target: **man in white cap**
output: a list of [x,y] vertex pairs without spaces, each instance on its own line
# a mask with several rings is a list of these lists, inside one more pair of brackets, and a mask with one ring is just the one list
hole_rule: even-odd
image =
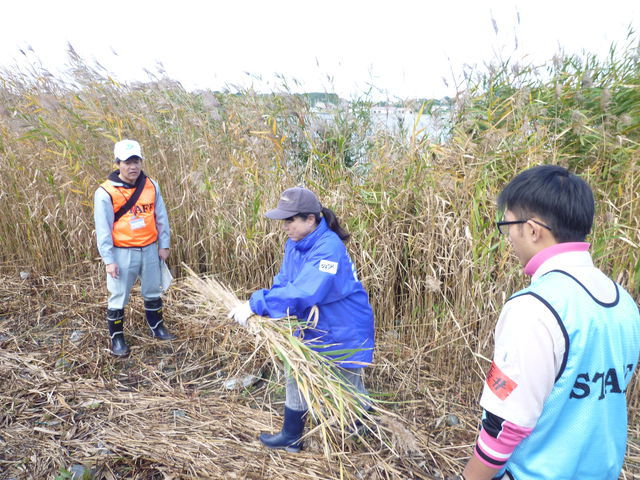
[[98,250],[106,267],[108,292],[107,318],[111,342],[111,354],[122,358],[130,353],[123,334],[124,310],[134,283],[140,277],[146,317],[153,336],[161,340],[172,340],[176,338],[164,328],[162,312],[161,263],[169,257],[170,233],[167,211],[157,182],[147,177],[142,170],[143,157],[139,143],[133,140],[123,140],[116,143],[114,149],[115,163],[118,167],[96,191],[94,197],[94,213]]

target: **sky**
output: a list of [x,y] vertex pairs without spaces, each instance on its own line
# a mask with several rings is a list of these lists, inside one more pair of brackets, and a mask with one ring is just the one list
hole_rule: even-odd
[[97,61],[121,82],[148,81],[148,71],[179,81],[187,90],[252,88],[261,92],[282,90],[335,92],[344,98],[357,98],[368,94],[375,98],[437,98],[455,95],[464,65],[481,67],[499,58],[525,63],[543,64],[559,52],[606,55],[612,43],[624,45],[629,28],[640,29],[640,0],[609,0],[605,2],[566,0],[443,0],[324,0],[318,3],[305,0],[178,0],[112,0],[105,2],[85,0],[25,0],[3,2],[0,26],[0,67],[10,71],[26,69],[26,65],[39,63],[56,75],[68,65],[68,42],[90,64]]

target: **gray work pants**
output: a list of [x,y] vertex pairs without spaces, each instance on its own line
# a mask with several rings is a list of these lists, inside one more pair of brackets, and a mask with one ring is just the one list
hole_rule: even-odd
[[[285,373],[286,381],[286,393],[285,406],[290,409],[298,411],[307,410],[308,406],[304,398],[301,394],[295,380],[287,369]],[[339,367],[335,368],[345,380],[347,382],[353,386],[355,391],[360,393],[365,398],[370,396],[364,385],[362,377],[363,372],[363,368],[348,369]],[[363,408],[368,409],[371,405],[361,401]]]
[[108,304],[108,309],[123,309],[128,303],[131,289],[139,276],[141,283],[141,292],[144,300],[152,300],[160,298],[162,292],[161,283],[160,262],[157,241],[145,247],[119,248],[113,248],[114,259],[119,268],[119,278],[115,279],[107,274],[107,288],[110,294]]

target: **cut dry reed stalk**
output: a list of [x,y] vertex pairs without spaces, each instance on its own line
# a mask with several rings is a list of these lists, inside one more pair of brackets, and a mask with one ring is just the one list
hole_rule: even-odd
[[[295,381],[301,394],[308,406],[310,414],[316,425],[309,433],[319,430],[325,454],[329,457],[336,449],[343,450],[345,442],[349,436],[360,435],[354,427],[357,421],[372,423],[366,410],[370,405],[378,412],[383,412],[380,402],[357,391],[353,387],[340,373],[339,365],[341,361],[348,361],[349,355],[354,351],[341,351],[338,361],[335,357],[335,349],[330,356],[304,342],[304,331],[317,323],[318,308],[313,308],[309,318],[304,320],[293,317],[287,317],[276,319],[254,315],[248,319],[247,329],[257,346],[266,350],[275,364],[279,364]],[[193,295],[200,299],[203,308],[217,316],[225,313],[243,303],[232,290],[213,277],[201,277],[187,266],[183,265],[188,274],[185,283]],[[383,442],[389,440],[384,428],[370,426],[369,430]]]

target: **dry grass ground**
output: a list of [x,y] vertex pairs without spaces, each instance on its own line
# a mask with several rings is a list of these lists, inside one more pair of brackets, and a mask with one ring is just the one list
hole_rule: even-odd
[[[256,350],[249,334],[224,318],[206,316],[178,286],[167,296],[165,309],[169,324],[179,337],[172,344],[155,341],[148,336],[139,295],[135,295],[127,313],[126,331],[133,353],[125,360],[110,357],[104,316],[102,272],[87,264],[85,274],[71,280],[48,277],[5,275],[0,278],[0,478],[33,479],[52,478],[77,463],[93,469],[99,479],[250,478],[296,479],[301,478],[440,479],[461,467],[474,442],[478,419],[477,399],[481,386],[481,379],[451,378],[431,366],[432,347],[407,355],[406,346],[380,331],[375,365],[366,379],[371,391],[387,402],[393,416],[381,415],[377,420],[389,433],[387,442],[381,442],[374,436],[348,441],[329,457],[325,457],[318,432],[311,433],[305,451],[299,455],[267,451],[256,439],[258,432],[279,429],[284,398],[279,374],[264,351]],[[632,416],[629,455],[623,479],[640,474],[637,416],[635,410]],[[224,382],[246,374],[260,374],[261,380],[249,388],[227,389]]]
[[[394,365],[390,358],[399,346],[382,341],[377,364],[368,377],[370,388],[392,402],[396,401],[386,387],[390,376],[404,384],[410,403],[393,403],[387,407],[400,415],[403,421],[382,415],[379,421],[391,431],[391,441],[387,445],[371,440],[347,442],[334,458],[325,458],[317,434],[309,437],[307,450],[300,455],[265,451],[255,437],[261,431],[272,431],[280,426],[283,397],[278,374],[263,352],[255,352],[246,332],[223,318],[206,318],[177,290],[167,298],[166,314],[180,339],[169,344],[152,340],[146,333],[139,296],[133,299],[125,329],[133,349],[130,357],[119,361],[110,356],[103,315],[104,305],[96,300],[105,296],[95,271],[75,280],[62,282],[55,278],[3,276],[0,283],[0,319],[1,441],[0,471],[6,478],[48,478],[75,463],[93,467],[104,478],[434,478],[436,470],[450,471],[469,450],[464,446],[473,440],[475,414],[460,395],[453,396],[447,380],[427,371],[419,382],[402,372],[404,365]],[[230,377],[261,372],[264,378],[256,386],[228,391],[224,384]],[[462,424],[447,426],[446,415],[455,414]]]

